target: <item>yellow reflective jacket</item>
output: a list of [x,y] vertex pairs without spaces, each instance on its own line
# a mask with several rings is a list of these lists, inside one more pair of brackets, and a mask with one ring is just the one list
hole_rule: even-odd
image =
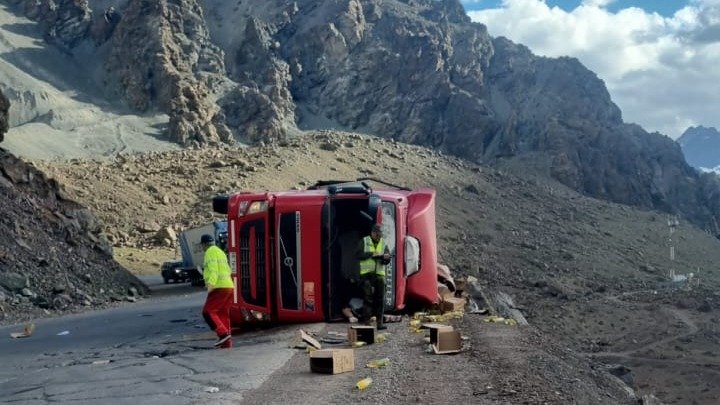
[[360,261],[360,276],[373,273],[385,277],[385,265],[381,260],[375,259],[372,256],[385,254],[384,238],[380,238],[377,244],[375,244],[370,236],[366,236],[363,240],[363,251],[360,255],[366,258]]
[[204,254],[203,275],[206,285],[211,286],[214,288],[233,288],[234,286],[231,277],[231,270],[226,255],[219,247],[212,245],[206,250]]

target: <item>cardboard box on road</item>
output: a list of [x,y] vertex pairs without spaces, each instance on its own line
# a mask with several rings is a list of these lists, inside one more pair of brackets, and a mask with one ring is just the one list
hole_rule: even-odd
[[460,351],[462,347],[461,340],[461,336],[459,332],[454,330],[438,330],[437,337],[437,343],[432,345],[433,349],[436,354],[448,354],[461,352]]
[[450,290],[446,285],[442,284],[438,284],[438,294],[440,298],[441,302],[447,298],[453,298],[454,296],[454,292],[450,291]]
[[450,297],[443,299],[440,305],[442,312],[446,312],[463,311],[466,303],[466,298],[461,298]]
[[422,324],[422,328],[429,329],[430,335],[430,343],[434,345],[438,343],[438,335],[439,331],[450,331],[454,330],[453,326],[435,323],[425,323],[427,324]]
[[375,343],[376,328],[374,326],[358,325],[354,325],[349,327],[348,332],[348,342],[351,344],[355,342],[360,341],[364,342],[369,345]]
[[310,367],[311,371],[316,373],[333,374],[348,372],[354,370],[354,353],[353,349],[323,349],[311,352],[309,356],[310,360]]

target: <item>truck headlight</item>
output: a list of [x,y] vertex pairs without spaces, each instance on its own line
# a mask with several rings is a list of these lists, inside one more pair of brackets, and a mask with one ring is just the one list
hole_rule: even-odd
[[405,266],[405,275],[410,276],[418,272],[420,268],[420,245],[419,240],[411,236],[406,236],[405,241],[405,250],[404,254]]

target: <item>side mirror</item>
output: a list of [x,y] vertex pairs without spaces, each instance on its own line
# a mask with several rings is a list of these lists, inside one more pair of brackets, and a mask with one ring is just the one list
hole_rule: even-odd
[[377,223],[381,222],[381,218],[380,218],[382,210],[382,200],[378,194],[370,194],[368,198],[368,207],[367,211],[368,215],[372,218],[372,223]]
[[220,195],[214,197],[212,202],[213,210],[216,213],[227,215],[228,209],[229,199],[229,195],[224,194]]

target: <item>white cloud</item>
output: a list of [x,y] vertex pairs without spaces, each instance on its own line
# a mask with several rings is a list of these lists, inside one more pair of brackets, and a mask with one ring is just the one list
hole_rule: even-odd
[[604,7],[610,4],[615,2],[617,0],[583,0],[582,3],[583,5],[595,7]]
[[527,45],[535,54],[553,57],[574,56],[605,81],[614,101],[622,109],[624,121],[637,123],[650,131],[658,131],[676,139],[689,125],[720,126],[720,69],[715,68],[720,65],[720,0],[693,0],[684,8],[667,18],[636,8],[627,8],[614,13],[604,9],[614,0],[584,0],[582,5],[569,12],[556,7],[551,8],[542,0],[504,0],[502,8],[468,12],[473,20],[486,24],[491,35],[507,37],[515,42]]

